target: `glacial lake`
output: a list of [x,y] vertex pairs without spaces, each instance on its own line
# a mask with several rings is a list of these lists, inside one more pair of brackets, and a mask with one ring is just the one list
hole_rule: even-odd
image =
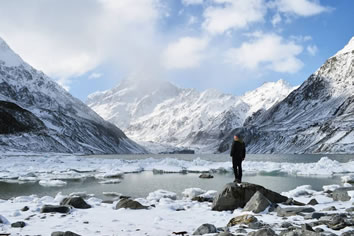
[[[109,199],[109,197],[104,196],[102,192],[114,192],[129,196],[136,198],[141,197],[146,197],[149,193],[159,189],[162,189],[174,192],[180,197],[182,192],[187,188],[197,187],[206,190],[221,190],[225,184],[233,181],[234,177],[232,172],[216,172],[211,174],[215,177],[211,179],[203,179],[199,178],[200,173],[161,173],[147,170],[139,173],[126,173],[122,178],[120,183],[114,184],[101,184],[96,178],[92,177],[84,178],[76,180],[66,180],[67,185],[60,187],[46,187],[42,186],[37,182],[25,182],[19,183],[9,180],[4,181],[0,179],[0,199],[8,199],[12,197],[18,196],[35,194],[39,196],[54,196],[59,192],[65,194],[69,194],[73,192],[85,192],[101,199]],[[314,190],[321,190],[323,185],[341,184],[341,175],[323,176],[301,176],[288,174],[281,172],[267,172],[261,171],[256,173],[244,171],[243,182],[248,182],[258,184],[277,192],[282,192],[291,190],[302,185],[311,185]],[[230,162],[231,158],[227,155],[205,155],[197,154],[193,155],[173,154],[168,154],[150,155],[100,155],[82,156],[80,157],[88,161],[92,158],[97,159],[116,159],[128,161],[144,160],[150,158],[159,159],[163,160],[167,158],[171,158],[175,160],[192,161],[197,158],[211,162]],[[325,156],[333,160],[343,163],[354,161],[354,155],[322,155],[247,155],[246,160],[253,162],[295,163],[315,163]]]

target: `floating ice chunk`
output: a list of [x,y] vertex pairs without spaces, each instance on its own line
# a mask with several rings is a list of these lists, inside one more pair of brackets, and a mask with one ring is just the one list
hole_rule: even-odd
[[65,198],[69,196],[66,195],[63,195],[62,192],[58,192],[53,201],[59,203]]
[[98,206],[101,205],[102,201],[103,200],[95,197],[92,197],[87,200],[87,201],[90,205],[94,205]]
[[354,200],[354,191],[348,191],[348,194],[351,198],[351,200]]
[[206,193],[206,191],[202,189],[198,188],[188,188],[186,189],[182,192],[182,194],[183,196],[188,199],[191,199],[200,195]]
[[72,192],[74,193],[70,193],[69,196],[78,196],[83,198],[94,197],[94,194],[87,194],[87,192]]
[[185,209],[184,204],[178,201],[172,200],[174,199],[166,198],[161,198],[161,201],[160,199],[158,207],[160,207],[171,210],[176,211],[180,210],[184,210]]
[[36,195],[33,195],[29,196],[19,196],[15,198],[14,198],[13,202],[16,203],[20,203],[33,202],[37,197]]
[[122,171],[108,171],[110,172],[102,173],[95,175],[95,178],[99,179],[112,178],[122,178],[124,174]]
[[65,181],[59,180],[43,180],[39,181],[39,183],[41,186],[48,187],[62,187],[66,185],[67,183]]
[[160,189],[153,192],[149,193],[146,199],[150,201],[160,201],[161,198],[168,198],[174,200],[178,199],[177,198],[177,194],[176,193],[165,190]]
[[113,192],[104,192],[102,193],[104,196],[115,197],[119,197],[123,195],[121,193]]
[[50,196],[45,196],[41,197],[38,201],[38,202],[45,203],[52,203],[54,200],[54,198]]
[[121,180],[117,179],[107,179],[109,180],[105,180],[98,182],[101,184],[116,184],[121,183]]
[[208,199],[213,199],[217,196],[218,192],[214,190],[210,190],[205,193],[198,196]]
[[347,183],[354,183],[354,175],[350,175],[348,176],[342,176],[341,178],[342,182]]
[[353,185],[348,183],[344,183],[343,186],[344,187],[352,187]]
[[314,191],[310,185],[301,185],[303,186],[299,186],[294,189],[287,192],[283,192],[282,195],[293,198],[296,197],[307,195],[311,195],[315,193],[317,191]]
[[325,192],[328,191],[333,191],[341,187],[340,185],[335,184],[333,185],[326,185],[322,187]]

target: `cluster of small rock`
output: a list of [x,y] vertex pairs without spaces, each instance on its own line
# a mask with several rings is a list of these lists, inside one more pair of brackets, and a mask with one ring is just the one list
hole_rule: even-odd
[[[325,212],[337,210],[334,206],[322,209],[322,212],[316,212],[312,206],[319,203],[313,198],[306,204],[298,202],[291,198],[288,198],[258,185],[247,183],[238,184],[232,183],[226,185],[222,192],[215,198],[212,207],[213,210],[221,211],[226,210],[234,210],[240,207],[246,212],[275,214],[280,217],[280,222],[272,225],[263,222],[257,219],[257,215],[246,213],[235,217],[230,220],[226,227],[218,228],[211,224],[204,224],[197,228],[193,235],[213,234],[217,236],[247,235],[252,236],[274,236],[278,235],[283,236],[321,236],[338,235],[320,228],[313,229],[317,226],[323,225],[335,231],[343,229],[347,227],[353,227],[353,230],[340,234],[343,236],[354,236],[354,207],[347,208],[345,213],[327,213]],[[354,188],[340,188],[333,191],[325,192],[336,201],[348,201],[351,199],[347,192],[354,190]],[[287,221],[287,217],[291,216],[301,216],[305,220],[314,219],[311,223],[293,224]]]

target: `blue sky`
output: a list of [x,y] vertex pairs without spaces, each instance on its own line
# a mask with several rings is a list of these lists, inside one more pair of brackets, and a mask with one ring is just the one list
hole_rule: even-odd
[[224,92],[240,95],[247,91],[258,87],[265,82],[283,79],[294,85],[299,85],[305,80],[328,58],[342,48],[354,35],[354,29],[352,25],[354,21],[354,1],[350,0],[184,0],[65,0],[58,1],[31,0],[3,0],[0,6],[0,35],[23,59],[36,68],[43,71],[69,90],[73,95],[83,100],[91,93],[112,88],[125,78],[131,78],[136,80],[157,78],[168,80],[181,87],[201,89],[216,88]]

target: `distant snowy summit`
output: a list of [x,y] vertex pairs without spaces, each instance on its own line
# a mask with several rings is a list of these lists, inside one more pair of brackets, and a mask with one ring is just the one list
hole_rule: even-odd
[[107,91],[95,93],[88,97],[87,104],[105,119],[121,127],[129,137],[146,146],[153,152],[169,152],[167,151],[190,149],[200,152],[214,153],[221,142],[221,138],[237,127],[241,127],[248,116],[260,109],[267,109],[288,95],[294,88],[282,80],[275,82],[266,83],[259,88],[240,97],[222,93],[214,89],[199,92],[193,89],[185,89],[179,88],[167,81],[136,78],[130,78],[121,82],[117,87]]
[[248,151],[255,153],[354,153],[354,40],[354,36],[345,47],[329,59],[297,89],[291,93],[284,100],[265,111],[256,113],[246,121],[243,128],[235,129],[228,135],[224,137],[224,140],[219,147],[220,153],[229,149],[229,140],[234,132],[242,133],[248,145]]
[[4,40],[0,38],[0,151],[20,151],[78,153],[141,153],[146,152],[145,149],[129,139],[120,129],[104,120],[82,102],[72,96],[66,91],[43,73],[33,68],[22,60],[18,55],[11,50]]

